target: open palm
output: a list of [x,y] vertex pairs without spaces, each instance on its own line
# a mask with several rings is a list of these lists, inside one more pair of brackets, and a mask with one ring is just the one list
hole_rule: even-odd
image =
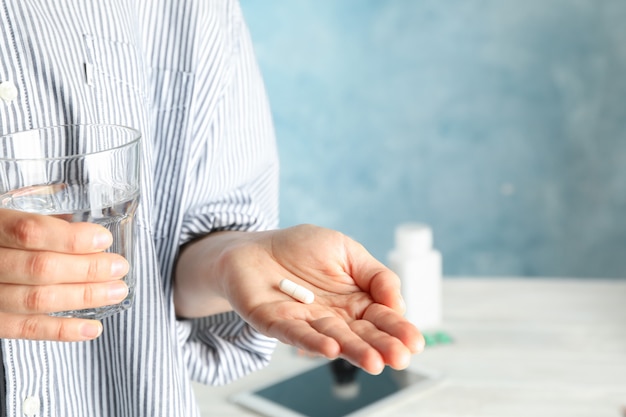
[[[397,368],[407,367],[411,354],[423,349],[423,339],[417,329],[401,316],[404,309],[397,276],[369,254],[362,246],[341,233],[314,226],[304,225],[286,229],[253,234],[249,244],[242,245],[231,253],[227,297],[237,312],[258,330],[283,342],[329,358],[342,357],[371,373],[380,373],[385,365]],[[316,295],[313,304],[303,304],[280,291],[278,285],[282,278],[287,278],[311,290]]]

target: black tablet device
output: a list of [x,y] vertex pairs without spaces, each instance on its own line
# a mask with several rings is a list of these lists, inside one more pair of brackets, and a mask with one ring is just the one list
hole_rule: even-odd
[[355,417],[367,414],[376,409],[400,400],[432,386],[439,378],[435,375],[408,369],[399,371],[386,367],[380,375],[369,374],[341,359],[337,359],[322,364],[257,389],[237,394],[231,398],[234,402],[264,415],[272,417]]

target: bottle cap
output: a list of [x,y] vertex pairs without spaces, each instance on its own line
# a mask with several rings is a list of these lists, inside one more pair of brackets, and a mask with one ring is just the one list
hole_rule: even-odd
[[429,251],[433,248],[433,236],[431,228],[425,224],[415,223],[406,223],[398,226],[395,231],[395,238],[396,250],[401,254],[407,254]]

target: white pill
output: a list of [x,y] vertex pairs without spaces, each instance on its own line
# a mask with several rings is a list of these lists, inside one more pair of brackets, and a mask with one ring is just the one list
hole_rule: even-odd
[[300,285],[299,285],[288,279],[282,279],[280,282],[279,287],[281,291],[299,301],[306,304],[311,304],[314,300],[314,293],[311,291]]

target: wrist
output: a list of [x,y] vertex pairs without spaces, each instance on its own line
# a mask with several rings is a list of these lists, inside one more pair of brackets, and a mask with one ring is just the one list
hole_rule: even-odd
[[242,232],[216,232],[189,243],[182,248],[177,260],[174,281],[174,302],[177,316],[188,318],[200,317],[232,310],[227,295],[228,257],[236,236],[232,235]]

